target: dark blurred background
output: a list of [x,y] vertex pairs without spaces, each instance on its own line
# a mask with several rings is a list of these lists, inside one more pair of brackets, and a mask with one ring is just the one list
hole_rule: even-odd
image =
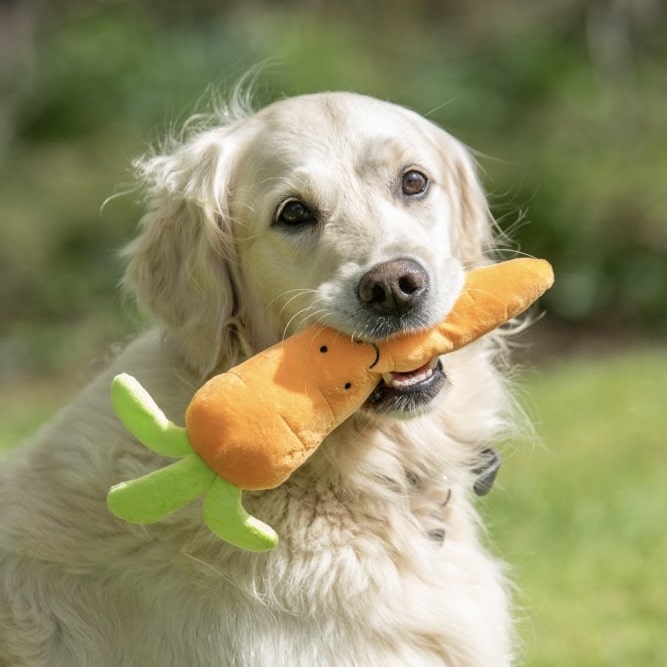
[[0,374],[68,368],[139,325],[116,291],[121,269],[115,251],[131,237],[140,212],[132,185],[131,160],[192,113],[205,108],[209,88],[225,93],[251,66],[263,65],[255,92],[258,105],[281,96],[328,89],[354,90],[398,102],[429,116],[476,150],[495,215],[523,252],[549,258],[556,268],[558,283],[544,301],[549,312],[546,350],[580,343],[663,337],[667,331],[667,41],[665,4],[659,0],[571,1],[496,0],[471,2],[425,0],[370,2],[300,0],[289,2],[173,1],[3,0],[0,11]]

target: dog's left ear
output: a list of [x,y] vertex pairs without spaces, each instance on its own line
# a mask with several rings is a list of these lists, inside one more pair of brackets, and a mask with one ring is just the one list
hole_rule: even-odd
[[438,135],[437,145],[446,168],[447,178],[447,189],[450,195],[454,224],[453,235],[453,246],[456,254],[466,266],[476,266],[486,263],[488,251],[494,247],[493,228],[493,219],[488,206],[486,195],[479,180],[474,160],[469,150],[459,141],[438,127]]
[[203,376],[212,371],[221,357],[233,343],[233,323],[237,302],[237,263],[232,220],[228,210],[230,172],[239,142],[238,133],[230,131],[230,126],[204,131],[175,147],[135,162],[138,176],[147,196],[148,210],[140,222],[140,234],[123,252],[128,261],[123,285],[135,298],[140,307],[164,326],[168,334],[179,346],[187,364]]

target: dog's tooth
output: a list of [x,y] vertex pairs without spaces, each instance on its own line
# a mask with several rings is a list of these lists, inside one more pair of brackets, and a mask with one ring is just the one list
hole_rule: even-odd
[[414,371],[411,373],[383,373],[382,378],[387,386],[399,389],[413,385],[428,379],[432,375],[438,364],[439,358],[436,357],[418,371]]
[[420,383],[431,376],[433,372],[431,368],[426,368],[422,372],[412,375],[406,374],[406,377],[393,377],[390,386],[398,388],[410,386]]

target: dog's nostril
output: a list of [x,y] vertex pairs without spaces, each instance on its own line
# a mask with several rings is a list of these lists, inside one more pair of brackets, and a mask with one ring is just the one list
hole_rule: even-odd
[[417,274],[408,274],[398,279],[398,286],[401,292],[409,296],[423,287],[423,279]]
[[366,301],[370,303],[380,303],[386,300],[387,296],[385,290],[382,286],[375,284],[377,285],[373,285],[370,291],[370,298],[366,299],[362,296],[362,300]]
[[402,259],[376,265],[363,276],[358,287],[358,292],[360,300],[377,313],[385,315],[401,315],[414,308],[421,298],[428,291],[428,277],[422,266],[413,260]]

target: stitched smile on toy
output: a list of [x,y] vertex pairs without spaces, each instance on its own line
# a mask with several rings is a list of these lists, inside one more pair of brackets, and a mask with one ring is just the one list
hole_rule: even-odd
[[434,398],[438,395],[445,385],[447,380],[440,358],[436,357],[422,366],[410,372],[403,373],[395,372],[383,374],[382,379],[367,401],[368,405],[377,413],[418,413],[423,411]]

